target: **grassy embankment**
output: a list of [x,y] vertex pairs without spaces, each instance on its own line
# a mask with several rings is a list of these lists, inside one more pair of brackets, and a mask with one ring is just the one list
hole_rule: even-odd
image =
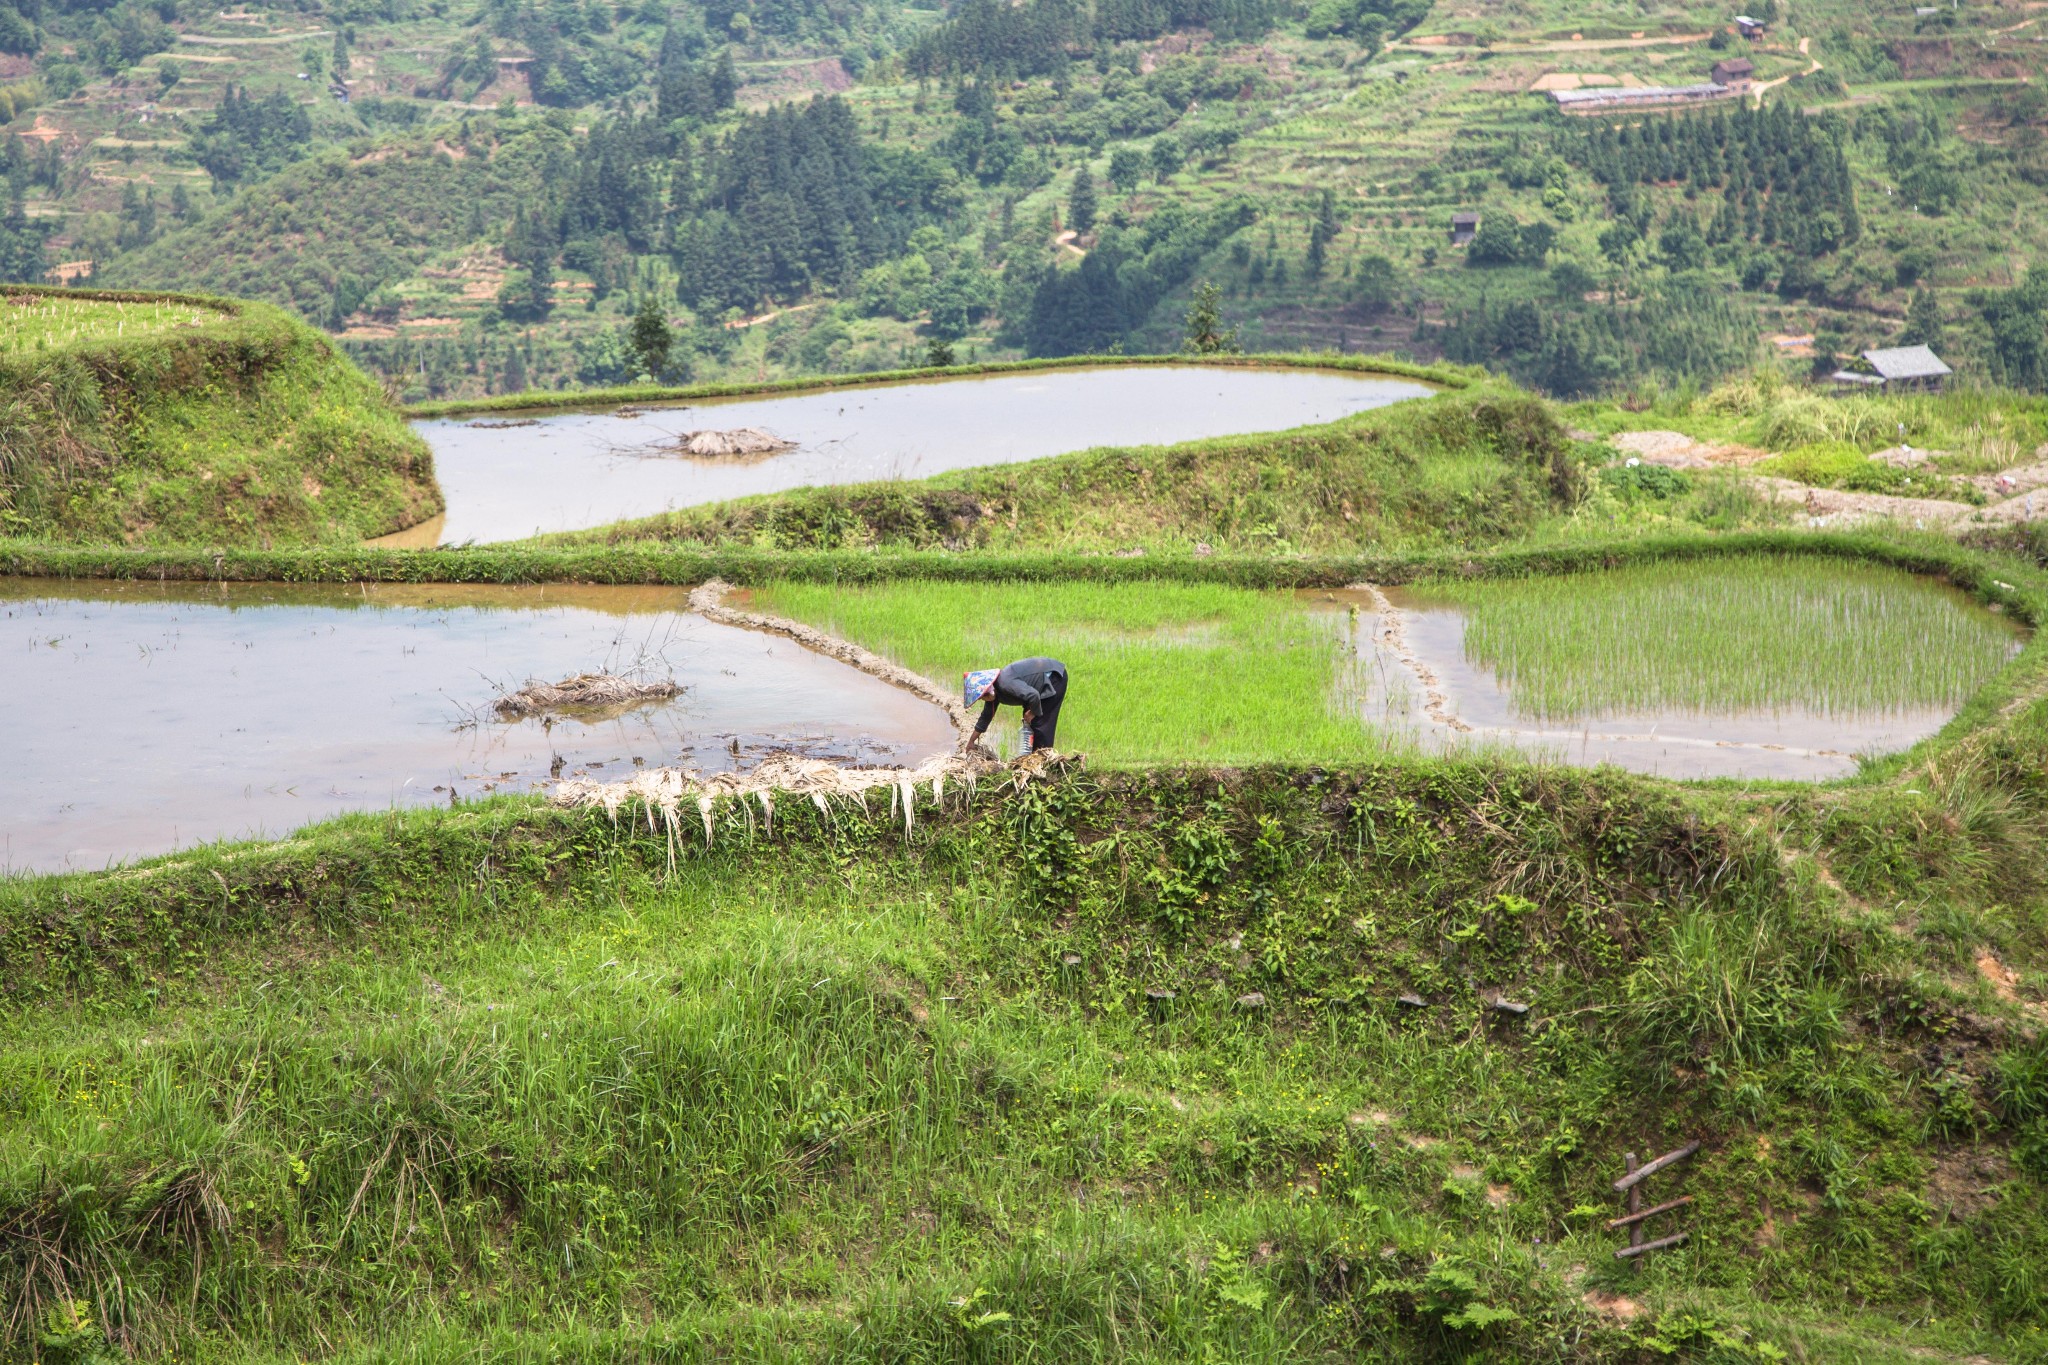
[[[514,803],[343,821],[271,846],[183,855],[131,873],[0,883],[0,1116],[0,1329],[15,1352],[84,1360],[107,1339],[188,1359],[693,1358],[890,1360],[1440,1358],[1534,1361],[1746,1360],[1903,1361],[1980,1351],[2035,1360],[2048,1316],[2048,1051],[1973,961],[2040,983],[2048,709],[2037,699],[1925,764],[1910,789],[1694,791],[1620,775],[1453,763],[1099,776],[924,808],[913,833],[887,812],[782,803],[772,833],[733,802],[675,852],[641,826]],[[1706,1148],[1652,1191],[1693,1196],[1690,1245],[1631,1274],[1612,1258],[1619,1156],[1696,1139]]]
[[0,297],[10,335],[0,346],[0,526],[10,534],[47,541],[128,544],[312,544],[350,542],[415,523],[442,506],[427,450],[369,379],[340,357],[324,337],[267,305],[159,295],[46,290],[6,285]]
[[1540,400],[1486,384],[1274,436],[1222,437],[1164,447],[1108,448],[1018,464],[952,472],[925,479],[794,491],[681,510],[604,528],[542,537],[539,543],[564,547],[653,541],[694,546],[752,545],[780,551],[863,547],[1081,551],[1143,548],[1187,554],[1199,547],[1256,554],[1494,544],[1524,535],[1573,504],[1585,477],[1570,440]]

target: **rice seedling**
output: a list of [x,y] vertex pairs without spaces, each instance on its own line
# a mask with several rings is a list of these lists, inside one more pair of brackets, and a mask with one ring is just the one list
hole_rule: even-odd
[[1833,716],[1874,715],[1918,708],[1953,708],[1997,672],[2019,647],[2015,630],[1942,586],[1882,567],[1786,557],[1761,557],[1704,564],[1650,564],[1602,573],[1431,588],[1422,596],[1466,611],[1466,657],[1496,672],[1523,715],[1550,720],[1614,713],[1808,711]]
[[226,314],[198,305],[167,300],[117,301],[101,299],[74,299],[46,292],[8,294],[0,290],[0,355],[25,355],[82,344],[130,339],[179,328],[191,328],[228,320]]
[[[864,644],[933,679],[956,679],[962,671],[1037,655],[1060,657],[1072,670],[1072,691],[1062,710],[1058,745],[1119,766],[1174,762],[1326,761],[1382,755],[1396,739],[1367,729],[1356,710],[1331,704],[1354,661],[1331,618],[1283,595],[1215,585],[1146,582],[1123,585],[906,583],[854,588],[781,582],[756,591],[755,604]],[[998,726],[1013,733],[1017,713],[1005,711]]]

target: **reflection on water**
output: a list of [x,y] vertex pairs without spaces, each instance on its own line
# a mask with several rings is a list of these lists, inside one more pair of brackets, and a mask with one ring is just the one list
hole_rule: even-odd
[[[683,588],[138,584],[0,579],[0,696],[7,697],[13,749],[0,773],[0,868],[90,868],[216,838],[283,832],[339,811],[422,804],[539,786],[559,758],[562,774],[624,775],[636,766],[679,762],[708,770],[748,765],[777,748],[848,759],[914,762],[953,740],[946,716],[910,695],[782,639],[719,625],[685,612]],[[606,718],[502,723],[489,716],[489,700],[531,678],[555,679],[602,666],[676,678],[682,696]]]
[[[374,543],[402,547],[497,541],[595,526],[687,506],[794,488],[926,476],[953,469],[1026,461],[1094,446],[1163,443],[1320,423],[1432,392],[1422,383],[1341,372],[1170,366],[1063,370],[630,409],[639,415],[557,411],[513,424],[501,417],[423,421],[414,425],[431,446],[448,511],[431,522]],[[654,453],[689,430],[757,427],[798,444],[787,454],[717,461]]]
[[[1428,686],[1384,641],[1384,624],[1372,594],[1354,590],[1306,593],[1312,603],[1351,613],[1347,637],[1358,661],[1346,683],[1346,700],[1354,700],[1369,724],[1403,733],[1429,752],[1509,747],[1540,758],[1582,766],[1605,764],[1675,778],[1756,778],[1822,780],[1854,774],[1859,758],[1898,752],[1939,731],[1953,717],[1955,709],[1923,706],[1846,716],[1789,705],[1770,710],[1601,712],[1541,723],[1522,715],[1495,672],[1465,657],[1465,613],[1438,600],[1396,589],[1385,590],[1415,663],[1430,672],[1443,713],[1471,728],[1460,731],[1427,715]],[[1957,610],[1980,610],[1957,593]]]

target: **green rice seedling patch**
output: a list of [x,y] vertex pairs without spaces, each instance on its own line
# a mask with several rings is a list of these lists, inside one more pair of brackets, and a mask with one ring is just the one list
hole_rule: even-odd
[[69,298],[54,292],[8,292],[0,285],[0,348],[0,356],[29,354],[81,345],[137,338],[225,322],[230,315],[198,304],[170,299],[127,301]]
[[[1326,619],[1281,595],[1226,586],[1148,582],[1128,584],[902,583],[857,588],[778,582],[755,592],[756,605],[862,643],[935,680],[956,679],[964,671],[1037,655],[1057,656],[1071,669],[1071,690],[1060,720],[1059,746],[1117,766],[1180,762],[1327,761],[1380,755],[1390,742],[1333,703],[1353,662]],[[995,737],[1006,740],[1017,724],[1014,710],[1001,713]]]
[[1496,672],[1523,715],[1551,720],[1596,713],[1809,711],[1832,716],[1871,715],[1928,707],[1956,708],[2003,666],[2019,646],[2014,626],[1972,606],[1952,589],[1889,568],[1770,555],[1708,564],[1655,563],[1600,573],[1430,588],[1424,595],[1466,611],[1466,657]]

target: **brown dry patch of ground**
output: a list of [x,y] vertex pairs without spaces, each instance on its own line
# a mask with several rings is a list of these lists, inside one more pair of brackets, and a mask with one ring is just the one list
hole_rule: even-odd
[[1582,88],[1617,85],[1621,82],[1616,76],[1604,73],[1581,73],[1548,71],[1526,88],[1532,93],[1575,90]]
[[1737,444],[1702,441],[1675,431],[1653,430],[1620,433],[1610,438],[1608,444],[1647,463],[1679,468],[1742,467],[1770,458],[1771,452]]
[[1966,1147],[1953,1150],[1937,1158],[1927,1185],[1927,1200],[1930,1205],[1957,1218],[1972,1217],[1997,1203],[1997,1187],[2011,1180],[2016,1172],[2004,1153],[1979,1147]]
[[2035,1021],[2048,1022],[2048,1004],[2026,1000],[2019,993],[2020,977],[1989,950],[1979,951],[1974,961],[1978,973],[2001,1001],[2015,1006]]
[[1603,1290],[1596,1289],[1585,1292],[1582,1301],[1597,1314],[1621,1322],[1633,1322],[1645,1311],[1638,1302],[1630,1298]]

